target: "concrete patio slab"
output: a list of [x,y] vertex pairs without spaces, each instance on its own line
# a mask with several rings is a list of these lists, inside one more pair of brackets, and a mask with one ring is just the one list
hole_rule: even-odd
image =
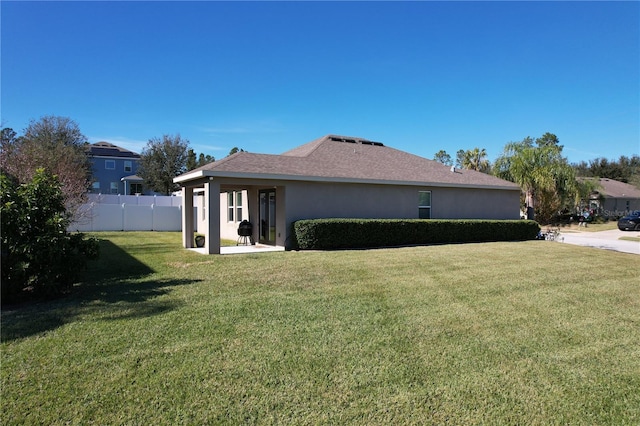
[[[225,246],[220,248],[220,255],[239,254],[261,253],[270,252],[274,252],[285,251],[285,248],[280,246],[273,246],[261,244],[257,244],[253,245]],[[206,254],[204,248],[192,248],[188,250],[190,250],[202,254]]]

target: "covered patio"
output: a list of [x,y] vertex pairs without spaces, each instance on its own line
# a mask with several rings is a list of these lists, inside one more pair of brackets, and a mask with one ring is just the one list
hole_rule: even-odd
[[[284,199],[284,186],[256,179],[232,178],[206,175],[196,179],[189,179],[179,182],[182,186],[182,235],[184,247],[203,254],[228,254],[253,253],[285,250],[284,214],[275,214],[284,206],[280,205]],[[222,212],[225,206],[221,206],[221,194],[233,192],[246,191],[247,195],[246,207],[248,214],[248,220],[253,226],[251,238],[256,244],[220,247]],[[197,223],[198,233],[205,236],[204,247],[196,247],[194,237]],[[199,193],[203,198],[199,203],[198,218],[194,213],[194,193]]]

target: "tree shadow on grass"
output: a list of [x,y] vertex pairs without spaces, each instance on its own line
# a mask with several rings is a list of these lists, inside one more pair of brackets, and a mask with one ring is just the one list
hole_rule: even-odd
[[102,282],[111,279],[120,280],[137,278],[146,276],[152,274],[154,270],[134,257],[129,246],[127,251],[107,240],[100,240],[100,258],[89,263],[85,276],[84,284],[89,285]]
[[29,303],[3,309],[2,314],[1,340],[4,342],[24,338],[54,330],[63,325],[81,319],[90,321],[119,320],[141,318],[160,314],[178,308],[181,304],[175,301],[163,300],[159,297],[169,293],[177,286],[192,284],[199,280],[175,279],[151,276],[155,271],[107,240],[100,242],[101,253],[99,260],[90,263],[83,282],[75,286],[72,294],[55,300]]

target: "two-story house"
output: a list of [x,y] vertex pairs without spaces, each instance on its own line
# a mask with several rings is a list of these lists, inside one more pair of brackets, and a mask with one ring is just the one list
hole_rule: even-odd
[[107,142],[99,142],[88,145],[86,149],[88,156],[93,164],[93,174],[94,180],[90,193],[115,194],[130,195],[139,194],[143,194],[143,179],[136,175],[140,160],[140,155],[136,153]]

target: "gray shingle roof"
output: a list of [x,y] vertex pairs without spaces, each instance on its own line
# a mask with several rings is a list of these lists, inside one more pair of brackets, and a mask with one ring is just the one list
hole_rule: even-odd
[[257,154],[240,152],[187,173],[177,178],[178,182],[194,179],[204,176],[242,176],[258,178],[343,182],[365,182],[385,184],[401,184],[498,188],[515,190],[519,188],[516,184],[477,171],[456,169],[453,173],[450,167],[434,161],[385,146],[380,143],[361,138],[332,135],[327,135],[279,155]]
[[640,198],[640,190],[634,186],[629,184],[611,179],[605,178],[600,178],[599,183],[602,188],[596,191],[608,198]]
[[112,157],[133,158],[137,159],[140,158],[140,155],[136,153],[110,143],[102,141],[87,146],[86,151],[89,156],[94,157]]

